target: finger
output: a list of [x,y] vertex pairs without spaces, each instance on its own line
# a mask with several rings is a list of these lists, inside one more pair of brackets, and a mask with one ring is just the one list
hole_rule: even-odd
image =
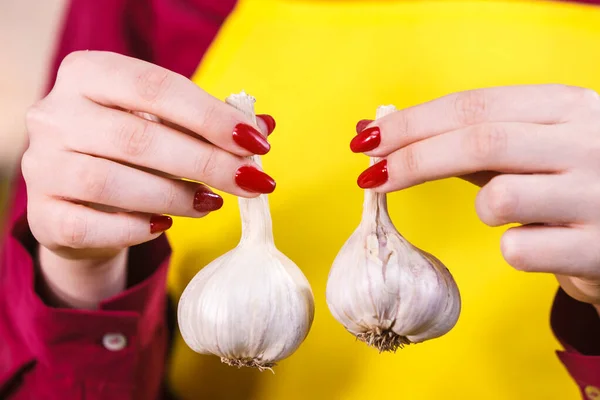
[[356,133],[359,134],[369,126],[374,120],[370,119],[362,119],[358,121],[356,125]]
[[48,159],[39,166],[43,168],[51,168],[50,164],[61,166],[61,174],[44,174],[45,179],[39,183],[45,193],[52,196],[107,206],[130,211],[153,214],[166,214],[190,217],[201,217],[212,211],[220,209],[224,200],[205,186],[190,182],[169,179],[162,177],[111,161],[82,154],[63,152],[52,160]]
[[[382,176],[376,191],[387,192],[417,185],[429,181],[451,177],[461,176],[482,171],[495,171],[509,173],[558,172],[567,168],[571,155],[565,152],[567,138],[555,126],[515,123],[500,123],[496,124],[485,124],[453,131],[411,144],[387,156],[387,177]],[[377,170],[378,166],[370,167]]]
[[86,51],[73,53],[67,57],[61,66],[59,73],[58,87],[76,85],[79,93],[97,103],[108,106],[149,113],[163,120],[170,121],[188,129],[219,147],[238,155],[265,154],[271,149],[268,141],[259,131],[255,122],[241,112],[208,94],[185,77],[158,66],[136,59],[109,52]]
[[268,114],[257,114],[256,117],[257,119],[257,123],[259,127],[261,132],[266,136],[268,136],[273,133],[276,127],[276,122],[274,118],[270,115]]
[[163,232],[171,227],[172,221],[170,217],[161,215],[152,215],[137,213],[109,213],[96,210],[77,204],[51,198],[47,198],[40,206],[29,211],[33,214],[31,220],[38,221],[32,228],[37,240],[51,250],[57,250],[62,248],[81,249],[102,249],[125,248],[140,244],[158,237]]
[[[506,122],[516,122],[540,124],[555,124],[564,122],[578,110],[587,109],[591,106],[598,110],[600,102],[596,93],[588,89],[559,85],[533,85],[521,86],[499,87],[467,91],[448,95],[432,101],[392,113],[367,125],[360,125],[366,131],[353,139],[354,147],[360,152],[365,152],[369,155],[381,157],[412,143],[447,132],[483,123]],[[378,135],[379,139],[375,140],[371,138]],[[359,144],[366,141],[362,148]]]
[[501,240],[501,248],[503,256],[510,265],[519,270],[530,272],[543,272],[587,278],[600,278],[600,253],[597,243],[600,238],[597,232],[589,228],[576,227],[523,226],[509,229],[503,236]]
[[[260,114],[256,115],[257,123],[260,131],[264,136],[268,136],[272,134],[276,127],[276,123],[273,117],[267,114]],[[178,125],[169,121],[161,121],[156,118],[144,116],[145,118],[155,122],[159,122],[166,126],[178,131],[185,133],[193,137],[197,137],[202,140],[206,141],[203,137],[198,137],[195,133],[188,129]]]
[[[258,171],[258,167],[249,159],[232,154],[213,145],[196,139],[191,136],[160,124],[137,117],[131,114],[103,107],[91,103],[80,106],[69,120],[71,122],[61,127],[68,134],[68,140],[65,144],[71,150],[159,171],[170,175],[204,183],[219,190],[239,196],[252,197],[260,193],[271,193],[274,189],[274,181],[267,174],[255,172],[262,185],[241,185],[236,177],[243,166],[251,166]],[[88,124],[89,119],[96,122],[92,125]],[[273,182],[269,187],[268,182]]]
[[539,175],[500,175],[494,178],[479,191],[476,200],[476,206],[477,214],[484,223],[491,226],[498,226],[511,223],[530,224],[534,223],[555,224],[576,224],[584,221],[585,217],[590,218],[590,208],[587,202],[580,200],[590,196],[590,188],[585,185],[574,184],[572,176],[562,175]]

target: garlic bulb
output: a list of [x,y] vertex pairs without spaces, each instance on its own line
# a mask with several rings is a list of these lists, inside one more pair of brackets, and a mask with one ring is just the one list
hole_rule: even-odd
[[[339,252],[330,271],[326,289],[326,297],[329,309],[337,321],[360,340],[382,351],[393,351],[408,344],[421,342],[441,336],[453,328],[459,316],[461,303],[458,289],[449,271],[437,258],[413,246],[397,231],[388,214],[385,194],[366,189],[361,222]],[[395,111],[394,106],[382,106],[377,109],[377,119]],[[379,160],[372,157],[371,166]]]
[[[183,339],[190,348],[199,353],[220,356],[223,363],[238,367],[255,367],[261,370],[270,368],[294,352],[308,335],[314,316],[314,301],[311,288],[306,278],[297,266],[275,247],[272,231],[272,224],[267,196],[263,194],[254,199],[238,198],[242,223],[242,236],[238,246],[216,259],[196,274],[184,291],[178,304],[178,322]],[[243,93],[229,97],[226,102],[254,118],[254,98]],[[260,166],[260,157],[252,156],[253,160]]]

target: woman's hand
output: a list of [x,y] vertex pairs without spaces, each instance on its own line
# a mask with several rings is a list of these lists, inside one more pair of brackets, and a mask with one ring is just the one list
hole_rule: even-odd
[[518,222],[521,226],[508,229],[501,239],[502,254],[508,263],[517,269],[532,272],[548,272],[556,274],[563,288],[575,299],[600,305],[600,97],[593,90],[557,85],[540,85],[490,88],[453,94],[427,103],[399,111],[375,122],[361,121],[356,128],[361,131],[351,142],[351,150],[386,159],[364,171],[358,179],[359,186],[382,192],[391,192],[434,180],[451,177],[461,177],[482,187],[476,199],[476,209],[481,221],[492,227]]
[[[273,119],[265,115],[257,127],[243,113],[209,95],[184,77],[149,63],[108,52],[76,52],[65,58],[59,70],[56,83],[50,94],[29,110],[27,120],[30,144],[22,159],[22,169],[28,192],[28,219],[33,234],[42,246],[40,256],[42,271],[51,287],[62,279],[73,278],[68,272],[87,273],[85,265],[97,272],[116,259],[124,270],[124,249],[154,239],[171,226],[171,218],[162,214],[199,218],[222,207],[222,198],[210,190],[208,186],[239,196],[250,197],[274,191],[275,182],[244,156],[267,153],[270,147],[264,135],[274,127]],[[68,282],[53,292],[74,289]],[[102,280],[96,275],[89,284]]]

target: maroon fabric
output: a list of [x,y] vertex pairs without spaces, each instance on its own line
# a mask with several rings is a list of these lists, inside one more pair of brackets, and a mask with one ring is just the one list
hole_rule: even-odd
[[563,345],[566,351],[557,351],[557,355],[582,392],[583,398],[587,398],[585,394],[585,389],[590,386],[600,388],[600,320],[597,310],[592,306],[573,299],[560,289],[555,297],[551,317],[551,324],[557,338]]
[[[34,266],[36,243],[29,230],[25,214],[27,198],[23,177],[19,175],[15,183],[13,204],[9,217],[9,229],[0,256],[0,399],[58,399],[63,400],[94,399],[165,399],[167,395],[161,386],[168,350],[167,315],[173,317],[172,310],[166,310],[167,301],[165,287],[170,250],[164,235],[152,242],[131,248],[129,270],[137,283],[121,294],[105,301],[97,311],[88,311],[51,308],[44,304],[35,291],[35,270]],[[71,3],[53,68],[53,78],[62,59],[72,51],[89,49],[112,51],[150,61],[187,76],[191,75],[226,17],[234,6],[236,0],[78,0]],[[565,349],[557,354],[583,392],[588,385],[600,386],[600,319],[592,307],[575,301],[559,290],[552,311],[552,327]],[[111,351],[103,346],[102,339],[106,333],[121,333],[127,340],[127,346],[120,351]],[[587,0],[582,2],[600,4],[600,0]]]

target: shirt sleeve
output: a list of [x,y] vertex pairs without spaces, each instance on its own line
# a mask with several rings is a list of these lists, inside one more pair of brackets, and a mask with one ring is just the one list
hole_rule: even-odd
[[[80,398],[77,393],[85,393],[86,398],[155,398],[161,387],[167,351],[166,306],[166,277],[170,248],[164,235],[151,242],[130,248],[129,266],[131,286],[120,294],[101,303],[97,311],[54,308],[46,305],[36,292],[36,273],[34,262],[37,244],[28,227],[26,216],[22,215],[15,223],[6,239],[0,265],[0,391],[0,399],[11,394],[16,397],[54,399],[59,392],[63,399]],[[146,383],[142,386],[136,385],[140,380]]]
[[129,0],[126,12],[129,27],[130,47],[135,49],[136,56],[154,63],[188,77],[192,76],[198,66],[200,60],[210,46],[215,36],[226,19],[235,7],[237,0],[188,0],[184,1],[162,0]]
[[557,352],[558,357],[579,387],[584,399],[595,400],[600,399],[600,317],[594,306],[574,300],[560,288],[554,300],[551,317],[551,325],[556,336],[565,349]]

